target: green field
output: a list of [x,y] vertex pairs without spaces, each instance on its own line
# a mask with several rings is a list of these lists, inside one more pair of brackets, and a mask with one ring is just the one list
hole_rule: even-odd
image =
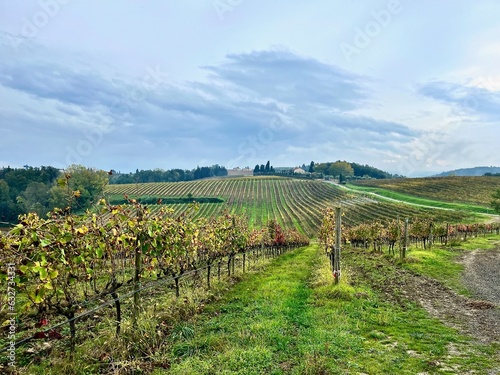
[[[436,219],[454,222],[464,221],[467,217],[461,212],[434,210],[397,203],[378,201],[356,193],[349,193],[334,185],[320,181],[303,180],[283,178],[233,178],[200,180],[191,182],[135,184],[123,185],[110,185],[107,189],[108,198],[116,199],[126,194],[132,197],[151,196],[162,198],[186,197],[190,194],[193,198],[202,197],[221,198],[225,203],[201,203],[196,216],[212,217],[227,209],[233,213],[242,214],[247,216],[251,226],[258,227],[271,219],[275,219],[285,227],[294,227],[311,237],[316,237],[322,218],[322,210],[327,207],[341,204],[345,213],[344,220],[346,224],[351,225],[376,219],[382,220],[400,217],[411,217],[425,213],[433,215]],[[170,207],[181,213],[188,209],[189,204],[171,204]],[[152,209],[158,209],[160,205],[151,205]]]
[[[121,333],[116,337],[116,318],[113,308],[89,309],[93,317],[79,319],[74,354],[69,353],[69,326],[61,327],[62,340],[35,340],[17,349],[20,374],[93,374],[97,373],[174,374],[413,374],[495,373],[500,362],[499,341],[476,341],[473,333],[453,324],[456,318],[464,319],[476,315],[459,314],[454,300],[440,297],[461,293],[470,303],[475,296],[463,283],[464,265],[459,261],[469,250],[498,248],[498,234],[470,237],[468,242],[442,246],[437,240],[431,250],[420,245],[411,246],[405,259],[389,254],[385,245],[381,249],[357,248],[347,242],[342,245],[342,277],[336,285],[323,246],[314,241],[311,245],[297,248],[275,258],[276,249],[264,249],[263,241],[251,252],[235,253],[230,273],[231,255],[220,256],[212,265],[187,272],[179,290],[171,280],[141,293],[142,302],[137,324],[132,323],[132,289],[120,290],[120,296],[129,295],[122,300]],[[106,192],[108,214],[123,218],[104,229],[98,223],[75,226],[75,219],[63,216],[73,224],[61,226],[77,231],[71,237],[46,223],[40,226],[39,237],[31,230],[32,247],[25,244],[24,253],[35,249],[52,268],[61,257],[61,253],[51,249],[64,249],[64,254],[75,253],[57,270],[66,272],[67,264],[74,264],[74,272],[85,272],[72,291],[99,275],[93,283],[94,289],[105,284],[116,261],[124,266],[116,279],[128,289],[134,258],[106,258],[96,254],[104,236],[110,255],[134,252],[137,247],[133,234],[140,233],[142,241],[155,249],[160,240],[162,252],[146,252],[142,282],[146,284],[147,274],[161,263],[201,260],[216,238],[235,239],[228,229],[240,234],[248,223],[228,220],[212,231],[205,222],[199,227],[188,225],[193,217],[214,217],[225,210],[247,216],[249,225],[258,228],[273,218],[286,227],[294,227],[313,238],[318,236],[324,208],[341,205],[346,225],[393,218],[430,216],[448,222],[470,221],[479,218],[468,212],[452,210],[435,201],[427,200],[434,208],[392,202],[367,195],[365,191],[352,191],[324,181],[254,177],[211,179],[188,182],[109,185]],[[128,199],[142,200],[152,210],[151,221],[144,220],[140,205],[116,207]],[[46,272],[52,279],[48,289],[66,284],[64,275]],[[187,213],[183,219],[166,214],[160,221],[158,209],[171,206],[177,214]],[[40,316],[33,316],[19,322],[19,326],[33,331]],[[39,264],[32,265],[34,280],[45,286],[46,282]],[[93,268],[81,268],[83,255],[73,256],[85,248],[85,258]],[[438,314],[427,306],[441,306],[447,317]],[[417,290],[427,297],[423,305],[415,295]],[[423,199],[404,193],[394,193],[414,200]],[[49,325],[56,323],[57,314],[51,312]],[[190,210],[192,200],[198,201],[198,211]],[[55,234],[63,236],[58,240],[42,237]],[[18,241],[10,247],[17,257]],[[18,293],[18,303],[25,303],[26,297]],[[131,208],[130,217],[119,211]],[[5,362],[0,362],[0,372],[5,369]],[[91,210],[88,217],[97,218]],[[61,241],[74,241],[64,246]]]
[[[55,342],[52,356],[46,361],[33,362],[22,370],[21,374],[81,374],[106,373],[183,374],[429,374],[491,374],[499,367],[498,344],[477,342],[433,317],[408,297],[389,295],[396,281],[409,275],[383,255],[350,248],[344,255],[344,275],[339,285],[334,285],[327,259],[317,244],[292,251],[274,260],[258,273],[252,272],[242,276],[237,284],[215,296],[199,298],[191,294],[183,295],[178,301],[165,306],[162,301],[140,321],[137,330],[126,324],[122,337],[116,340],[112,329],[101,326],[97,332],[89,331],[89,339],[79,345],[73,358],[68,358],[63,343]],[[428,275],[434,269],[419,252],[413,262],[421,262],[418,271]],[[206,298],[215,300],[204,308],[198,308]],[[177,313],[175,320],[171,321],[172,305]],[[448,258],[443,265],[453,265]]]
[[356,186],[382,189],[411,196],[433,200],[450,202],[454,203],[476,205],[484,207],[488,207],[490,203],[492,193],[500,188],[500,178],[496,177],[440,177],[436,178],[422,178],[400,179],[374,180],[366,180],[352,182]]

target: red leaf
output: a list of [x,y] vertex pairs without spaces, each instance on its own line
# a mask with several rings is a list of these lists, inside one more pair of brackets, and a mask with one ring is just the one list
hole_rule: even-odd
[[34,336],[35,339],[42,339],[47,338],[47,336],[45,332],[37,332]]
[[63,337],[58,331],[54,330],[50,330],[48,333],[48,337],[51,339],[62,339]]
[[41,318],[38,323],[35,324],[36,329],[37,328],[41,328],[40,327],[48,325],[48,320],[45,318]]

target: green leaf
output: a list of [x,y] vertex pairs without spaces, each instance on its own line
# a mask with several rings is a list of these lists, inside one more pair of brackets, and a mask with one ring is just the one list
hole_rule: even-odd
[[21,311],[25,311],[26,312],[30,310],[31,306],[31,301],[29,301],[21,307]]
[[42,247],[46,247],[50,245],[51,243],[51,241],[47,239],[42,239],[40,242]]
[[67,184],[67,182],[66,178],[62,177],[57,180],[57,185],[60,187],[65,187]]
[[63,249],[61,249],[61,260],[63,264],[67,265],[68,263],[66,259],[66,257],[65,250]]
[[96,248],[95,253],[96,251],[96,255],[98,258],[102,258],[104,254],[104,253],[103,249],[99,248]]
[[36,234],[38,233],[32,233],[31,238],[31,239],[33,242],[37,242],[39,239],[38,235]]
[[66,243],[70,242],[72,240],[72,236],[71,233],[65,233],[61,239],[61,243],[65,244]]
[[29,293],[30,297],[34,302],[36,304],[43,302],[44,298],[44,289],[40,289],[33,292],[33,291]]
[[54,279],[57,278],[58,274],[59,274],[58,270],[53,270],[49,272],[49,277],[50,279]]
[[46,268],[40,267],[39,268],[40,280],[44,280],[48,278],[48,273]]
[[37,294],[36,296],[35,294],[34,303],[37,304],[43,302],[44,298],[44,296],[39,294]]

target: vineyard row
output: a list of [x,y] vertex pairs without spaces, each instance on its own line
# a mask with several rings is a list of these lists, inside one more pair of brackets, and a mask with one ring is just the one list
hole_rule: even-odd
[[66,214],[59,210],[54,211],[49,219],[41,219],[35,213],[20,217],[20,223],[5,236],[0,236],[0,279],[11,280],[10,268],[15,264],[15,276],[11,279],[16,286],[16,291],[27,304],[20,306],[6,296],[0,314],[2,321],[13,311],[21,311],[23,316],[34,315],[38,317],[61,315],[68,319],[73,345],[76,332],[75,317],[83,308],[92,302],[110,298],[115,302],[117,333],[120,329],[121,313],[119,293],[134,290],[134,317],[136,318],[140,304],[138,298],[141,284],[171,278],[175,281],[176,294],[179,295],[179,279],[185,274],[202,269],[207,269],[207,287],[210,287],[211,268],[216,269],[219,278],[223,262],[227,262],[228,274],[234,271],[235,255],[241,254],[245,268],[247,254],[252,257],[279,255],[287,249],[308,244],[309,239],[295,230],[286,230],[274,221],[270,221],[265,228],[250,230],[247,222],[243,217],[225,213],[211,219],[200,218],[192,219],[192,212],[181,215],[173,215],[172,211],[164,207],[153,212],[131,199],[128,205],[113,206],[102,200],[100,214],[89,212],[79,216]]

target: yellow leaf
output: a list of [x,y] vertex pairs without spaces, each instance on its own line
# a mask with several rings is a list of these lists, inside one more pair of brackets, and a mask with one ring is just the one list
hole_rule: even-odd
[[76,233],[84,234],[88,233],[88,228],[85,226],[83,226],[81,227],[76,230],[78,232]]

